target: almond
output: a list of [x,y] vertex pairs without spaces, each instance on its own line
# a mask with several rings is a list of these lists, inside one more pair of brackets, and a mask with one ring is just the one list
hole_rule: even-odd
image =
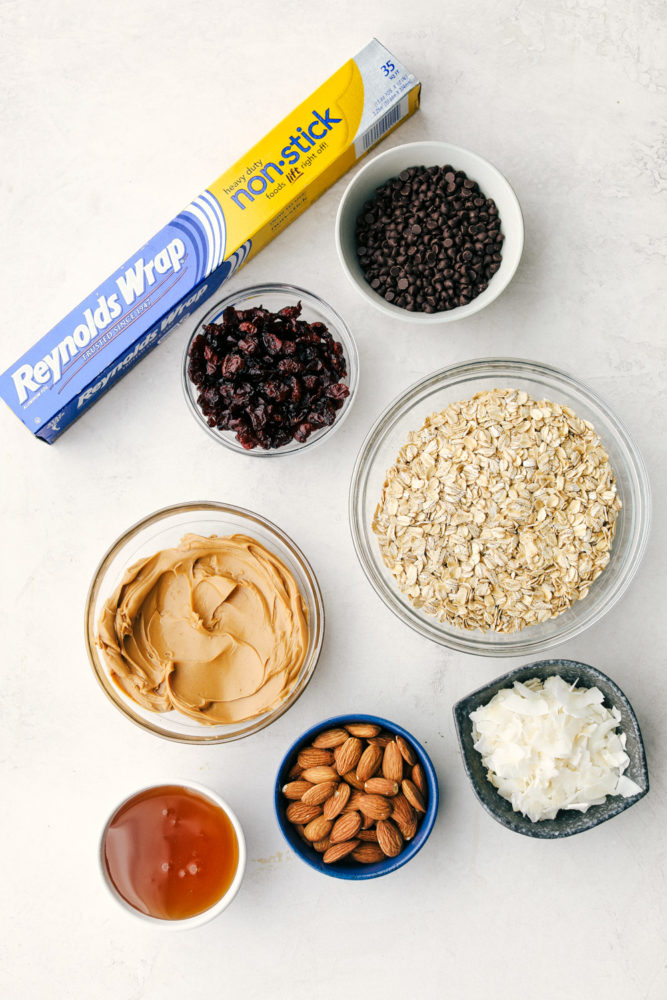
[[324,853],[331,845],[330,837],[326,837],[323,839],[312,843],[312,847],[319,853]]
[[363,791],[364,786],[363,782],[359,780],[357,776],[355,771],[349,771],[348,773],[343,775],[343,780],[349,784],[352,787],[358,790]]
[[322,807],[317,805],[307,805],[301,802],[293,802],[287,807],[286,816],[291,823],[298,824],[305,824],[319,816],[322,812]]
[[399,793],[392,801],[392,811],[391,818],[399,828],[403,837],[406,842],[414,838],[418,825],[417,815],[415,811],[402,793]]
[[374,775],[382,762],[383,754],[382,748],[370,744],[363,752],[357,765],[356,774],[357,778],[362,784]]
[[374,827],[376,820],[368,816],[363,816],[362,826],[361,829],[364,830],[370,829]]
[[331,765],[333,762],[333,754],[331,750],[319,749],[312,747],[308,747],[299,752],[297,759],[297,763],[304,769],[321,765]]
[[300,800],[304,793],[314,786],[309,782],[301,780],[295,780],[283,785],[282,792],[285,797],[291,800]]
[[307,840],[313,842],[321,840],[329,836],[333,823],[322,816],[318,816],[307,824],[304,829],[304,834]]
[[295,828],[300,838],[305,844],[311,844],[306,838],[304,834],[304,825],[295,824]]
[[[399,830],[390,820],[382,820],[378,822],[376,827],[378,839],[378,843],[382,852],[388,857],[395,857],[401,852],[403,845],[403,839]],[[308,836],[308,828],[306,828],[306,836]]]
[[417,810],[422,813],[426,812],[424,800],[421,793],[413,781],[407,779],[402,782],[401,787],[403,793],[410,804]]
[[350,735],[364,739],[367,739],[378,735],[381,731],[381,727],[377,725],[369,723],[348,723],[345,727]]
[[352,858],[358,862],[367,864],[376,863],[385,859],[385,855],[377,843],[362,843],[351,853]]
[[366,842],[373,842],[377,843],[377,835],[374,825],[372,828],[363,830],[363,828],[358,832],[357,836],[359,840]]
[[323,782],[316,784],[310,786],[302,796],[301,801],[309,805],[318,805],[324,803],[335,793],[337,786],[337,782]]
[[353,736],[349,736],[345,743],[338,747],[335,752],[336,769],[341,776],[355,769],[361,756],[362,750],[362,745],[361,740]]
[[411,767],[416,764],[416,757],[411,747],[405,739],[398,734],[395,739],[400,752],[405,762]]
[[412,781],[424,797],[427,795],[427,787],[425,774],[420,764],[415,764],[412,770]]
[[359,846],[359,840],[353,840],[332,845],[324,854],[322,859],[325,864],[333,863],[340,860],[348,855]]
[[392,781],[386,778],[378,777],[373,777],[365,782],[364,789],[368,794],[377,794],[385,796],[395,796],[399,790],[399,786],[396,781]]
[[323,814],[327,819],[332,820],[342,812],[346,805],[351,795],[350,786],[344,783],[340,783],[331,797],[324,804]]
[[302,769],[299,764],[295,762],[295,763],[290,769],[287,776],[290,781],[294,780],[299,779],[302,771]]
[[330,836],[332,844],[339,843],[352,839],[356,836],[361,826],[361,816],[357,811],[343,813],[336,821],[331,831]]
[[372,795],[359,793],[358,806],[365,816],[375,820],[387,819],[391,813],[391,805],[388,799],[378,795]]
[[409,841],[413,839],[418,829],[418,822],[417,813],[412,809],[412,814],[409,820],[404,821],[400,819],[395,819],[394,821],[398,827],[405,841]]
[[344,811],[348,812],[351,811],[359,811],[361,802],[365,796],[364,792],[354,790],[351,794],[350,797],[346,804]]
[[393,735],[387,732],[381,732],[380,734],[374,737],[367,739],[370,744],[379,746],[383,748],[394,739]]
[[392,781],[401,782],[403,775],[403,758],[395,741],[391,741],[385,748],[382,763],[382,773],[384,777]]
[[343,728],[333,728],[325,731],[319,734],[313,741],[313,748],[332,749],[340,745],[346,741],[349,735],[347,731]]
[[302,773],[301,778],[314,784],[323,782],[338,781],[339,775],[335,768],[327,765],[319,765],[305,769]]
[[403,794],[400,793],[392,799],[392,808],[391,819],[395,821],[400,828],[405,824],[409,824],[414,820],[415,816],[413,808]]

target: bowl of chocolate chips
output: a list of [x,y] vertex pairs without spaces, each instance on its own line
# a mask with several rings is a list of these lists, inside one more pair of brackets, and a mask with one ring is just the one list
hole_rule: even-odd
[[443,142],[424,141],[401,145],[376,156],[357,173],[342,197],[336,221],[336,241],[339,257],[348,278],[365,300],[389,316],[424,324],[454,321],[476,313],[496,299],[507,286],[517,270],[523,248],[524,230],[521,209],[512,187],[499,170],[477,153]]
[[196,326],[185,349],[182,377],[186,400],[198,423],[215,439],[235,452],[258,456],[293,454],[319,443],[344,421],[353,400],[358,379],[358,353],[348,326],[333,308],[311,292],[286,284],[265,284],[238,290],[217,303]]

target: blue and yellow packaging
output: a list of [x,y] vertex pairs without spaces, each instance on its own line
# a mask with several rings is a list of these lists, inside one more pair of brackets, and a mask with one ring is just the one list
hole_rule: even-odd
[[208,188],[0,376],[0,395],[34,435],[50,444],[128,370],[163,339],[177,323],[196,309],[251,257],[277,235],[380,140],[416,110],[419,104],[420,83],[374,38],[355,58],[350,60]]

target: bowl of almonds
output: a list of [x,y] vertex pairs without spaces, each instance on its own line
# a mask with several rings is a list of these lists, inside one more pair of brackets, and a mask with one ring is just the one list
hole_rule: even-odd
[[274,802],[279,826],[294,852],[313,868],[328,875],[349,880],[360,880],[378,877],[397,870],[418,853],[432,830],[438,807],[438,786],[435,771],[428,755],[411,734],[390,721],[370,715],[345,715],[329,719],[311,728],[292,745],[284,757],[276,779]]

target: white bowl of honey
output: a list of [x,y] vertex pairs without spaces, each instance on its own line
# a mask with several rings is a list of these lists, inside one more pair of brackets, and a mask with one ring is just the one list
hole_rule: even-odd
[[228,804],[212,790],[195,782],[183,781],[173,784],[146,787],[132,794],[116,807],[105,824],[100,841],[99,861],[103,880],[112,896],[127,913],[154,925],[180,929],[196,927],[211,920],[228,907],[238,892],[244,874],[246,859],[245,839],[238,819]]

